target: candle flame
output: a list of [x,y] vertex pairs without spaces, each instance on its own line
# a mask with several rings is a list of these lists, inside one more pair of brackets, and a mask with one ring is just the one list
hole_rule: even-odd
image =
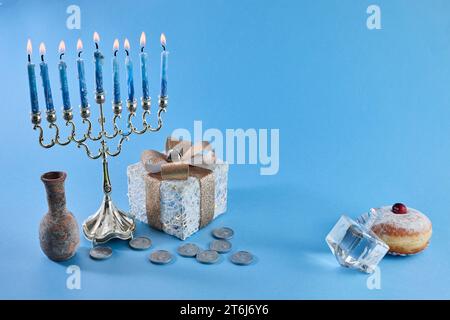
[[162,46],[165,47],[166,45],[166,38],[164,33],[161,33],[160,41]]
[[83,50],[83,44],[81,40],[82,39],[78,39],[77,44],[77,51],[79,52]]
[[61,41],[59,45],[59,48],[58,49],[60,54],[61,54],[65,53],[66,47],[64,41]]
[[128,50],[129,52],[130,48],[130,44],[128,39],[126,38],[124,42],[124,46],[125,50]]
[[96,32],[94,32],[93,37],[93,41],[96,43],[98,43],[100,40],[99,34]]
[[141,48],[145,47],[146,43],[146,36],[145,32],[142,32],[140,38],[140,44]]
[[41,41],[39,48],[40,55],[42,56],[46,54],[46,48],[44,43],[42,42]]
[[28,39],[27,44],[27,54],[30,55],[32,54],[32,44],[30,39]]
[[117,39],[115,39],[113,45],[113,51],[117,51],[119,48],[119,40]]

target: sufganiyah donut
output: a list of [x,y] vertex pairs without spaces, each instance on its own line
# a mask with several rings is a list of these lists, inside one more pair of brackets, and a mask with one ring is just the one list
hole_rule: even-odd
[[379,207],[377,219],[371,228],[374,233],[390,247],[389,254],[400,255],[409,255],[418,253],[427,248],[432,234],[432,223],[428,217],[416,209],[406,207],[404,204],[397,203],[392,206]]

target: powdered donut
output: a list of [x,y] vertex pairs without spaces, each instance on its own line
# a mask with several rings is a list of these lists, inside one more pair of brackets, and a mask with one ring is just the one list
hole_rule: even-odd
[[432,233],[432,224],[428,217],[416,209],[408,208],[402,204],[398,203],[393,206],[386,206],[378,209],[378,216],[375,222],[372,226],[372,231],[388,245],[390,254],[405,255],[416,254],[423,250],[428,246]]

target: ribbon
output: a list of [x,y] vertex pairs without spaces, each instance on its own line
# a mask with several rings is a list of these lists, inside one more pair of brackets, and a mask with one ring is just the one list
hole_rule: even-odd
[[199,229],[208,224],[213,219],[215,207],[215,180],[211,170],[206,168],[207,166],[215,163],[216,159],[214,151],[208,141],[202,141],[194,145],[189,141],[181,141],[169,137],[166,141],[165,154],[154,150],[145,150],[141,156],[141,160],[148,174],[145,178],[146,184],[146,207],[148,222],[151,226],[162,231],[160,200],[160,187],[163,180],[187,180],[190,176],[195,178],[199,181],[200,189],[200,216]]
[[155,150],[145,150],[141,156],[141,160],[146,170],[151,173],[160,173],[164,180],[186,180],[189,176],[189,170],[190,166],[200,167],[204,168],[216,162],[215,152],[213,151],[210,143],[206,141],[202,141],[194,145],[192,145],[190,141],[181,141],[169,137],[166,141],[165,153],[161,153]]

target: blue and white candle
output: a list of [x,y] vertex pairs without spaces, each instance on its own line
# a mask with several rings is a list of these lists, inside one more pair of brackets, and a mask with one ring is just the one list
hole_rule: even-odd
[[35,70],[35,63],[34,65],[31,61],[32,48],[32,45],[30,40],[28,40],[27,44],[28,66],[27,64],[28,76],[29,84],[30,100],[32,113],[35,114],[39,112],[39,105],[37,91],[36,79]]
[[145,101],[149,99],[149,83],[148,79],[147,60],[147,54],[144,50],[146,43],[146,36],[144,32],[142,32],[140,39],[140,45],[141,49],[140,58],[141,73],[142,85],[142,97]]
[[104,92],[103,87],[103,63],[104,57],[100,51],[99,50],[99,44],[100,38],[98,33],[94,31],[94,35],[93,37],[96,48],[96,50],[94,53],[95,73],[96,93],[102,93]]
[[81,108],[86,108],[89,106],[87,98],[87,90],[85,76],[84,60],[81,57],[83,46],[82,41],[79,39],[77,43],[78,58],[77,59],[77,68],[79,84],[79,88],[81,104]]
[[133,70],[133,64],[130,55],[130,45],[128,39],[125,39],[124,44],[124,46],[126,54],[125,62],[126,68],[127,84],[128,90],[128,101],[133,102],[135,99],[134,85]]
[[54,110],[54,108],[51,90],[49,77],[48,70],[48,66],[44,59],[45,53],[46,53],[46,49],[44,43],[41,43],[39,49],[41,57],[40,69],[40,73],[44,90],[45,101],[46,105],[47,111],[50,112]]
[[119,65],[117,55],[117,53],[119,49],[119,43],[118,39],[115,39],[113,46],[113,56],[112,60],[113,74],[113,103],[118,105],[121,101],[120,86]]
[[62,93],[63,105],[64,110],[70,110],[71,106],[69,92],[67,76],[67,66],[65,62],[63,61],[63,57],[65,53],[65,45],[64,41],[61,41],[59,46],[60,60],[59,64],[58,65],[59,73],[61,88]]
[[166,97],[167,95],[167,78],[168,60],[168,56],[169,52],[167,51],[166,50],[166,38],[163,32],[160,39],[163,50],[161,53],[161,87],[160,96],[162,97]]

